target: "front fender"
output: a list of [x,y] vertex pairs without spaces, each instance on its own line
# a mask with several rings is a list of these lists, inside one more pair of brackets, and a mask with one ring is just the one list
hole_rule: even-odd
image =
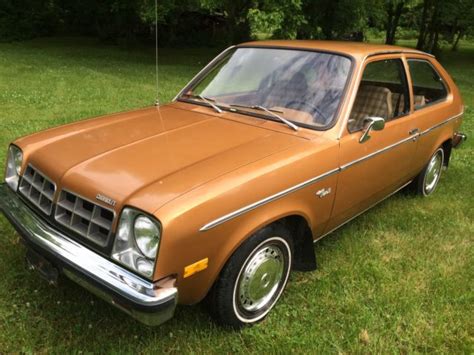
[[[304,218],[315,237],[322,234],[331,213],[335,193],[330,194],[322,199],[315,194],[323,188],[328,188],[335,192],[338,174],[334,174],[324,179],[276,200],[258,207],[242,215],[236,217],[208,230],[201,231],[202,227],[211,219],[205,215],[204,210],[210,210],[208,206],[198,206],[178,216],[163,226],[164,232],[157,265],[157,279],[163,275],[177,274],[179,294],[179,302],[183,304],[195,304],[205,297],[225,264],[230,257],[241,244],[257,231],[267,225],[289,216],[298,216]],[[208,268],[187,278],[183,277],[184,267],[208,257]],[[212,200],[213,208],[218,208],[218,201]],[[165,212],[160,210],[161,216]]]

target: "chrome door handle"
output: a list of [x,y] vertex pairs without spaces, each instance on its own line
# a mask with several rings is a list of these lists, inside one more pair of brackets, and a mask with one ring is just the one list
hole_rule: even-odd
[[410,136],[413,136],[412,141],[417,141],[419,132],[419,129],[417,128],[415,128],[409,131],[409,133]]

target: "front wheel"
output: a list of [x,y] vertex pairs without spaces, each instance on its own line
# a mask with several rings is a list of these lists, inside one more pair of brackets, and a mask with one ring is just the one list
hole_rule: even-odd
[[210,294],[210,309],[211,313],[218,323],[235,328],[239,328],[245,325],[259,322],[267,315],[277,302],[286,286],[292,265],[292,241],[288,229],[282,225],[273,225],[264,228],[245,241],[235,252],[224,267]]
[[418,193],[423,196],[428,196],[432,194],[435,190],[439,182],[441,175],[444,162],[444,152],[443,148],[438,148],[431,158],[427,165],[415,180],[416,184],[416,189]]

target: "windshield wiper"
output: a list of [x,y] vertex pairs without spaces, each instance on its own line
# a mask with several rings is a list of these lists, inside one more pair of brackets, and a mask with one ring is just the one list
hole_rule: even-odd
[[283,112],[275,110],[269,109],[260,105],[249,106],[234,104],[229,106],[233,107],[248,108],[263,111],[271,115],[287,125],[294,130],[297,131],[299,130],[299,127],[288,120],[284,118],[275,112],[283,113]]
[[224,111],[220,108],[214,103],[216,100],[201,95],[185,94],[187,96],[191,98],[197,98],[205,102],[213,108],[216,112],[221,113]]

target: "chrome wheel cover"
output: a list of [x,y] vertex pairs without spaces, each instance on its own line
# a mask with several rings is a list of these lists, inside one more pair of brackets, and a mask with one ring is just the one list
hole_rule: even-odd
[[290,270],[291,260],[291,251],[289,246],[285,240],[279,237],[273,237],[256,247],[244,263],[237,278],[234,289],[234,308],[239,319],[244,322],[252,322],[262,318],[266,315],[278,300],[287,282]]
[[443,163],[444,155],[442,150],[438,150],[433,156],[428,164],[425,175],[424,180],[424,189],[425,195],[431,194],[435,189],[440,177]]

